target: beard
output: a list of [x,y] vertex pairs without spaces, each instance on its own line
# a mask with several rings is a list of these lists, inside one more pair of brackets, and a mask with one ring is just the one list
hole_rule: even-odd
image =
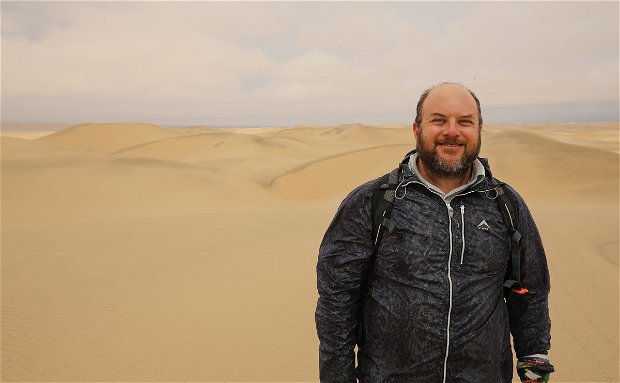
[[[434,142],[427,141],[422,134],[422,129],[420,129],[417,139],[416,147],[418,153],[418,157],[425,167],[436,175],[443,177],[454,178],[460,178],[465,176],[471,168],[473,163],[477,158],[479,154],[481,145],[481,135],[479,130],[478,134],[478,138],[477,142],[463,142],[461,140],[450,138],[442,138],[438,139]],[[459,144],[464,146],[464,152],[459,158],[455,159],[444,158],[437,152],[437,146],[443,144]]]

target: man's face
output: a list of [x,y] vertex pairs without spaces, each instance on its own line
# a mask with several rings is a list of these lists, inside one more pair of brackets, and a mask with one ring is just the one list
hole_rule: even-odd
[[413,127],[417,142],[418,157],[426,169],[440,176],[457,178],[466,175],[473,162],[477,157],[480,151],[481,141],[477,106],[475,101],[467,90],[457,85],[450,84],[438,86],[429,93],[422,107],[422,123],[420,127],[415,123]]

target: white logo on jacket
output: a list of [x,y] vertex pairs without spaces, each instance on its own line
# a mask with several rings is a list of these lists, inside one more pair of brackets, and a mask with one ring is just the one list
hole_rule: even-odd
[[487,220],[483,220],[477,225],[477,229],[487,231],[491,230],[490,229],[490,227],[486,221]]

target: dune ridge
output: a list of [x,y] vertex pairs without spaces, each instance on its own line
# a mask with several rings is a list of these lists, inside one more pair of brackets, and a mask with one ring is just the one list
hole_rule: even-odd
[[154,141],[179,134],[175,130],[168,128],[164,128],[154,124],[136,123],[111,123],[101,124],[88,123],[73,126],[40,138],[43,141],[67,147],[75,147],[90,150],[99,153],[112,153],[118,148],[135,145],[148,141]]
[[[2,130],[1,145],[2,360],[1,381],[318,381],[316,332],[314,326],[316,253],[323,234],[338,205],[350,190],[393,169],[416,144],[410,127],[396,124],[384,127],[355,124],[322,127],[303,125],[287,128],[219,128],[203,125],[180,129],[140,123],[88,124],[74,125],[43,137]],[[619,162],[618,122],[484,126],[482,156],[489,158],[494,175],[513,186],[523,195],[541,231],[551,270],[552,359],[557,369],[553,382],[618,382]]]
[[[545,201],[569,195],[573,190],[586,195],[590,193],[611,202],[616,201],[618,190],[617,179],[619,170],[618,153],[602,149],[554,140],[546,135],[534,132],[511,130],[506,130],[487,138],[486,147],[482,154],[494,159],[493,164],[500,170],[495,173],[507,177],[520,174],[527,169],[527,177],[516,177],[512,183],[521,191],[534,197]],[[559,163],[563,166],[552,166]]]
[[[385,170],[396,166],[404,153],[411,150],[411,145],[403,144],[389,144],[368,148],[357,149],[349,152],[337,154],[305,163],[300,166],[274,178],[268,185],[280,194],[289,198],[302,199],[319,199],[332,197],[337,195],[351,186],[365,182],[369,173],[381,175]],[[338,169],[337,173],[332,169]]]

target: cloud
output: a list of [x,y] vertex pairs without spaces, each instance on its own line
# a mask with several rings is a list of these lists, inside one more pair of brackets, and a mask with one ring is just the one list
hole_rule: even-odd
[[66,121],[136,119],[158,122],[196,122],[220,124],[330,122],[408,122],[420,91],[441,80],[460,81],[474,89],[488,108],[526,110],[525,106],[548,105],[553,118],[563,118],[557,106],[581,104],[582,118],[617,115],[618,93],[618,2],[438,2],[334,2],[316,3],[294,2],[88,2],[64,3],[30,2],[24,3],[2,2],[2,120]]
[[72,19],[66,14],[62,8],[56,7],[49,3],[21,2],[4,2],[2,5],[2,37],[22,37],[33,43],[37,43],[42,41],[51,33],[55,30],[61,30],[70,27],[72,23]]

